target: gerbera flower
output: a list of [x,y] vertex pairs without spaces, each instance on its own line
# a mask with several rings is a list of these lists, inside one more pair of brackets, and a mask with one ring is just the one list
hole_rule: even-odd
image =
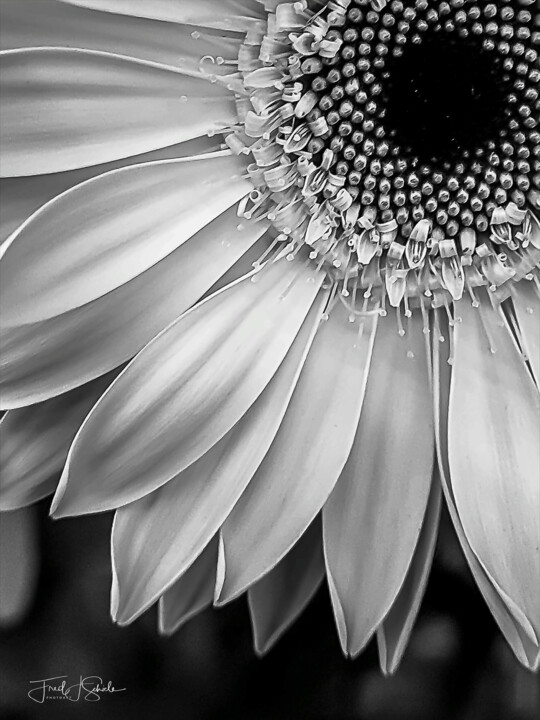
[[505,637],[523,665],[537,667],[540,632],[538,599],[539,275],[540,243],[538,173],[538,19],[529,0],[507,0],[493,3],[362,0],[134,0],[2,1],[2,159],[7,238],[3,246],[3,396],[8,453],[1,495],[3,509],[21,508],[54,490],[54,474],[68,458],[51,508],[55,517],[117,509],[112,532],[112,618],[129,624],[159,599],[160,630],[168,634],[209,603],[220,605],[247,591],[257,651],[267,650],[303,609],[326,576],[343,652],[355,657],[376,633],[382,668],[391,673],[400,661],[425,589],[436,538],[442,492],[474,577]]

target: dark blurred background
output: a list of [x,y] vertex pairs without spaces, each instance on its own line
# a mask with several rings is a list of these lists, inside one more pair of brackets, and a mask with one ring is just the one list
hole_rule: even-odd
[[[380,674],[375,642],[354,662],[342,658],[333,622],[327,588],[323,586],[302,617],[265,658],[259,660],[253,652],[247,604],[245,597],[218,611],[209,609],[170,638],[158,637],[155,608],[128,628],[113,626],[109,616],[110,559],[109,548],[110,515],[52,522],[47,516],[48,502],[39,506],[41,542],[41,567],[36,598],[24,621],[0,634],[0,716],[5,720],[76,718],[137,718],[172,717],[187,720],[221,718],[259,720],[346,719],[355,720],[527,720],[540,717],[538,678],[521,668],[502,639],[468,571],[447,517],[444,517],[433,571],[417,624],[403,662],[395,677],[386,679]],[[99,675],[126,692],[103,696],[99,702],[46,701],[39,705],[28,698],[29,681],[67,674],[76,681],[79,675]]]

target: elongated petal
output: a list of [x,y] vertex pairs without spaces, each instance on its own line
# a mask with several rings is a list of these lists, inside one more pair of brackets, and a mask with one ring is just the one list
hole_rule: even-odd
[[112,372],[80,388],[35,406],[9,411],[0,421],[0,511],[13,510],[37,501],[54,491],[71,443],[84,418],[101,395],[119,372]]
[[213,84],[200,77],[169,70],[144,62],[102,52],[70,49],[37,49],[5,51],[1,53],[0,88],[2,102],[0,106],[2,167],[1,176],[16,176],[58,172],[97,164],[164,147],[218,130],[235,122],[235,108],[229,92],[218,83]]
[[237,59],[240,37],[226,37],[222,34],[203,32],[193,27],[114,14],[97,12],[52,0],[3,0],[0,4],[0,50],[37,47],[63,47],[108,52],[178,68],[198,71],[200,59],[205,55],[220,56],[227,60]]
[[147,162],[193,156],[198,154],[214,152],[220,148],[216,139],[204,136],[196,139],[139,155],[100,165],[43,176],[43,175],[9,178],[0,178],[0,194],[2,205],[0,216],[0,243],[7,239],[28,217],[46,203],[67,190],[93,177],[129,165]]
[[218,540],[216,536],[207,546],[193,564],[159,600],[159,629],[162,634],[171,635],[197,614],[212,604],[215,583],[218,547]]
[[20,621],[24,616],[32,602],[37,578],[38,564],[38,550],[35,508],[29,507],[10,512],[0,513],[0,626],[8,627]]
[[11,237],[4,246],[1,261],[2,279],[1,302],[3,323],[7,326],[32,323],[50,318],[90,302],[131,280],[161,260],[249,192],[251,185],[240,177],[240,168],[231,154],[217,153],[212,155],[134,165],[104,174],[78,185],[50,202],[32,216]]
[[263,224],[248,224],[240,233],[237,229],[238,221],[235,208],[231,208],[163,260],[138,277],[112,292],[88,304],[50,320],[15,328],[4,328],[0,354],[3,371],[0,396],[5,409],[40,402],[72,389],[107,372],[132,357],[159,332],[196,302],[257,240],[267,227]]
[[526,632],[512,613],[513,608],[507,605],[504,598],[496,589],[471,548],[458,513],[451,483],[448,462],[448,411],[450,391],[450,366],[447,361],[449,356],[448,342],[442,346],[438,339],[439,335],[448,339],[448,335],[445,330],[446,335],[435,333],[433,339],[434,401],[434,412],[439,469],[446,502],[450,515],[464,554],[477,584],[498,625],[520,662],[533,670],[540,658],[538,644],[533,642]]
[[118,511],[115,518],[112,542],[115,580],[112,600],[113,616],[121,623],[129,622],[142,612],[188,569],[217,531],[242,493],[267,451],[280,425],[320,318],[320,302],[315,302],[285,359],[261,395],[244,416],[217,445],[176,477],[154,492]]
[[[62,513],[67,514],[109,509],[132,501],[165,483],[200,457],[225,435],[244,414],[263,390],[287,353],[315,298],[323,277],[301,264],[282,260],[268,266],[257,274],[243,279],[198,305],[159,335],[143,350],[110,387],[84,423],[72,447],[55,500],[55,508],[62,498]],[[93,495],[94,477],[101,479],[97,488],[108,487],[107,496]]]
[[393,604],[403,583],[414,552],[424,517],[431,481],[434,443],[428,368],[421,319],[416,314],[410,320],[407,335],[400,337],[395,323],[390,316],[379,322],[366,394],[357,432],[349,460],[323,512],[324,544],[328,579],[342,648],[348,655],[355,656],[366,644]]
[[261,655],[267,652],[293,623],[308,604],[323,581],[325,570],[320,521],[315,520],[285,557],[279,562],[275,568],[247,591],[256,652]]
[[471,547],[495,586],[530,624],[531,639],[537,643],[540,636],[540,609],[538,605],[538,583],[540,579],[539,536],[539,480],[540,476],[539,439],[540,402],[537,390],[501,313],[493,310],[486,297],[477,311],[466,301],[456,304],[456,313],[463,319],[455,327],[455,361],[451,380],[448,427],[448,452],[451,484],[460,520]]
[[227,602],[237,596],[275,566],[301,536],[317,514],[328,497],[349,455],[359,417],[368,373],[377,316],[366,317],[361,335],[358,324],[348,322],[348,314],[341,304],[330,313],[329,320],[322,324],[309,354],[282,424],[269,452],[243,495],[222,527],[216,598],[219,603]]
[[537,289],[532,282],[521,281],[515,288],[512,298],[512,302],[518,319],[520,338],[532,370],[538,388],[540,388],[540,299]]
[[403,656],[419,610],[428,580],[434,554],[439,524],[442,494],[439,476],[435,475],[433,479],[423,524],[416,548],[404,582],[388,614],[377,632],[377,636],[381,669],[387,675],[395,672]]
[[203,0],[125,0],[121,3],[116,0],[62,0],[74,5],[109,12],[180,23],[193,24],[222,29],[238,31],[246,30],[253,24],[253,20],[262,17],[263,6],[252,0]]

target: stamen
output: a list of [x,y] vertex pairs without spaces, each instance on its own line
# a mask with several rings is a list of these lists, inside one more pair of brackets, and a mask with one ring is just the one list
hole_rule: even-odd
[[286,236],[278,235],[272,242],[269,246],[262,254],[253,264],[254,268],[258,269],[262,267],[267,257],[272,254],[279,244],[286,240]]
[[430,333],[429,320],[429,316],[428,312],[426,308],[424,297],[420,297],[420,307],[422,315],[423,321],[423,333],[427,335]]
[[412,315],[412,313],[409,307],[409,301],[407,296],[406,293],[403,299],[404,307],[404,314],[406,318],[410,318]]
[[497,350],[496,345],[492,336],[490,328],[489,323],[486,317],[486,312],[482,303],[481,303],[478,309],[479,313],[480,313],[481,323],[483,329],[488,343],[489,350],[491,354],[496,354]]
[[405,330],[402,323],[401,310],[401,306],[397,306],[396,309],[396,317],[398,328],[398,333],[401,337],[405,335]]
[[444,298],[443,301],[443,305],[445,309],[447,316],[448,322],[450,327],[454,326],[455,322],[461,322],[460,318],[455,317],[455,314],[453,314],[451,309],[446,298]]
[[[449,352],[447,362],[451,367],[454,364],[455,354],[455,327],[451,326],[449,329]],[[458,316],[457,317],[454,312],[455,323],[462,321]]]
[[437,337],[438,342],[443,343],[445,342],[445,338],[440,328],[439,309],[435,308],[433,312],[433,328],[435,337]]

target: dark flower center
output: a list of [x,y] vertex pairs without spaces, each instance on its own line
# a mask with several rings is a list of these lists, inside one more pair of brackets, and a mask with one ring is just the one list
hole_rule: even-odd
[[538,184],[538,158],[540,139],[538,128],[538,33],[534,28],[533,13],[517,0],[476,3],[471,0],[390,2],[378,13],[367,0],[354,0],[341,20],[327,31],[326,40],[340,45],[336,54],[322,50],[303,61],[303,92],[313,98],[306,119],[311,127],[327,128],[311,140],[307,149],[318,165],[326,152],[326,165],[331,173],[341,178],[344,188],[365,207],[373,206],[383,223],[395,218],[406,234],[413,224],[426,217],[448,237],[456,237],[464,226],[486,231],[494,209],[511,201],[524,208],[528,191]]
[[461,39],[457,33],[430,32],[420,43],[407,45],[402,57],[396,58],[388,66],[388,78],[384,83],[383,105],[386,109],[385,126],[396,142],[410,158],[417,157],[420,161],[441,166],[446,162],[457,162],[465,156],[484,154],[491,142],[505,134],[507,126],[507,99],[512,91],[512,79],[506,79],[501,57],[495,52],[484,50],[480,41]]

